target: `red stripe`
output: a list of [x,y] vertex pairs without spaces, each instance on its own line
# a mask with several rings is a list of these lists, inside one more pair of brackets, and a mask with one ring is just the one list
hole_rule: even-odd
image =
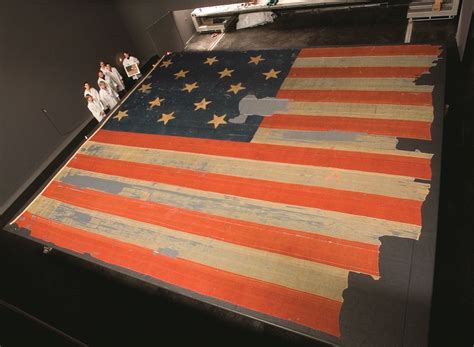
[[74,168],[106,174],[154,182],[158,182],[188,188],[273,202],[328,210],[412,224],[421,225],[421,206],[422,202],[411,200],[371,194],[308,186],[268,181],[209,173],[197,172],[191,170],[140,163],[108,159],[78,154],[67,166]]
[[401,45],[397,46],[371,46],[355,47],[323,48],[306,48],[301,50],[298,57],[334,57],[357,56],[389,56],[412,55],[440,55],[440,46],[424,45]]
[[151,202],[138,200],[112,194],[95,191],[53,181],[43,195],[47,197],[90,210],[94,210],[168,228],[224,241],[252,248],[273,252],[365,273],[378,275],[378,246],[365,243],[334,238],[284,228],[276,227],[202,213]]
[[418,106],[432,106],[432,94],[429,92],[409,92],[387,91],[366,91],[344,90],[282,90],[284,89],[278,91],[277,98],[289,99],[295,101],[324,102],[362,103],[375,104],[415,105]]
[[149,148],[230,157],[273,162],[338,168],[345,169],[399,175],[427,179],[431,179],[431,166],[429,159],[421,158],[337,150],[328,149],[306,148],[290,146],[237,142],[158,135],[101,130],[93,137],[93,141],[134,147]]
[[351,78],[355,77],[366,78],[416,78],[425,73],[429,72],[429,67],[292,67],[288,75],[291,78]]
[[431,122],[400,120],[391,120],[341,117],[310,116],[292,115],[274,115],[270,117],[264,117],[260,127],[269,128],[299,130],[326,131],[335,130],[390,136],[428,140],[431,140]]
[[133,245],[62,224],[25,212],[18,222],[19,226],[30,230],[32,237],[52,243],[59,247],[82,254],[89,254],[98,260],[146,275],[165,282],[203,295],[248,309],[286,320],[324,332],[334,336],[339,336],[339,316],[341,308],[341,303],[327,298],[235,274],[179,258],[173,258],[154,253],[149,249]]

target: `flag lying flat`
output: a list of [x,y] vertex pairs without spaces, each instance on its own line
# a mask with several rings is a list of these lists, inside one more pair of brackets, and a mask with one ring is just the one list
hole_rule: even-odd
[[433,118],[432,86],[416,83],[417,79],[435,66],[441,47],[424,45],[395,46],[323,48],[237,52],[178,53],[166,57],[122,106],[80,150],[54,180],[17,221],[19,227],[29,230],[31,236],[58,246],[155,280],[159,283],[209,302],[299,331],[336,340],[340,337],[340,313],[350,271],[378,278],[380,236],[393,236],[418,240],[422,226],[421,209],[430,189],[432,153],[398,149],[399,139],[430,141]]

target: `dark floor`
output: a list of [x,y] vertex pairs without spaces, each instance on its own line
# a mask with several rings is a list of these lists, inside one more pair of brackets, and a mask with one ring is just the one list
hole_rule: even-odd
[[[46,255],[42,254],[42,246],[5,232],[0,233],[0,346],[27,346],[33,343],[46,346],[78,345],[77,339],[88,345],[183,345],[191,342],[209,346],[234,345],[315,346],[319,344],[268,325],[178,296],[135,279],[114,273],[98,266],[55,251]],[[463,65],[458,63],[453,38],[455,23],[450,21],[414,24],[413,43],[446,42],[448,46],[447,89],[446,103],[450,106],[445,121],[441,190],[440,219],[430,336],[430,346],[472,346],[474,321],[473,211],[474,183],[472,163],[474,156],[474,140],[472,132],[474,88],[473,43],[472,39]],[[263,27],[227,33],[215,49],[240,49],[294,47],[347,44],[383,44],[403,42],[406,24],[402,8],[392,10],[370,10],[333,14],[307,14],[295,16],[284,15],[273,24]],[[207,49],[213,38],[205,35],[194,39],[188,49]],[[62,334],[43,325],[10,305],[18,308],[75,338],[75,342]],[[29,197],[25,194],[23,202]]]

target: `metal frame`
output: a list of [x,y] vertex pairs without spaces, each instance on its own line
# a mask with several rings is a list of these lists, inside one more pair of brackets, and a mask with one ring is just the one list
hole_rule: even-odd
[[407,18],[415,20],[421,20],[444,19],[452,19],[457,15],[459,7],[460,0],[446,0],[442,1],[441,6],[439,12],[434,8],[435,0],[415,0],[410,3],[409,8],[407,15]]
[[[235,15],[227,16],[208,16],[210,17],[202,16],[194,16],[194,10],[191,16],[195,28],[197,32],[201,33],[208,32],[219,32],[224,33],[228,26],[234,22],[237,17]],[[210,24],[206,24],[205,20],[213,18],[221,18],[224,20],[220,23]]]
[[[197,32],[209,32],[216,31],[225,32],[226,28],[235,20],[238,14],[245,13],[268,11],[288,10],[307,9],[314,7],[324,8],[348,6],[375,6],[368,0],[282,0],[274,6],[268,6],[265,4],[258,4],[238,3],[226,5],[197,8],[190,14]],[[225,20],[221,23],[209,25],[205,23],[205,19],[211,18],[224,18]],[[383,3],[385,1],[379,1]]]

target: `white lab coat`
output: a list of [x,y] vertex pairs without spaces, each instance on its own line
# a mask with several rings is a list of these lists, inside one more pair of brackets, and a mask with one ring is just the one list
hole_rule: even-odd
[[100,82],[105,82],[107,86],[108,87],[113,88],[111,89],[115,92],[117,92],[117,86],[110,76],[110,74],[104,74],[104,78],[99,77],[97,81],[97,83],[99,87],[99,92],[100,90]]
[[95,100],[99,101],[100,99],[99,93],[95,88],[91,87],[90,88],[89,90],[84,90],[84,97],[88,97],[86,96],[89,95],[93,96],[94,100]]
[[[123,62],[123,66],[126,67],[130,65],[136,64],[139,65],[140,63],[140,62],[136,57],[130,56],[128,58],[124,58]],[[141,76],[141,74],[136,75],[131,77],[136,80],[140,78]]]
[[107,73],[116,85],[117,87],[117,91],[123,91],[125,88],[125,86],[123,82],[123,79],[118,70],[114,67],[111,68],[112,71],[106,70]]
[[100,122],[104,119],[105,115],[105,113],[102,105],[100,101],[98,100],[93,99],[92,102],[88,102],[88,108],[98,122]]
[[100,99],[103,105],[111,110],[116,106],[119,101],[119,98],[116,92],[115,92],[109,87],[110,88],[103,89],[101,88],[99,93],[100,95]]

